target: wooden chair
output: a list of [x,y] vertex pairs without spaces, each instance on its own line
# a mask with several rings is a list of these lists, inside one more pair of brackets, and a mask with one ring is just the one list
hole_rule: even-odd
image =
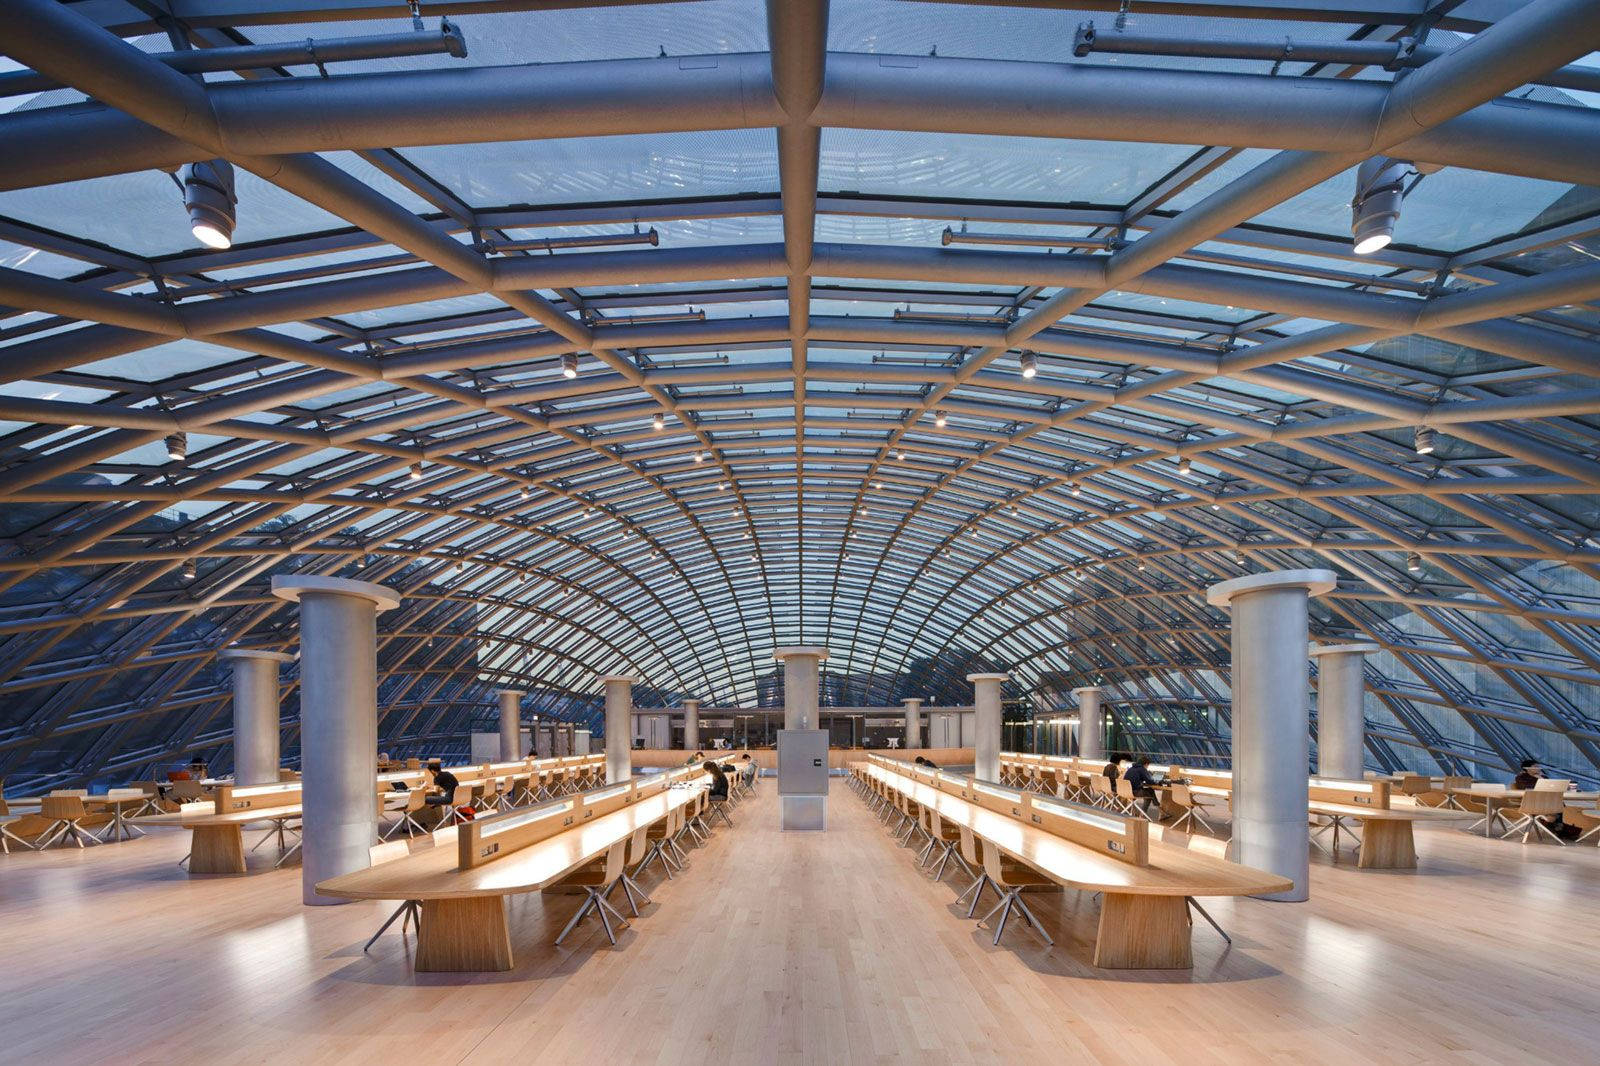
[[433,847],[455,847],[459,838],[459,825],[453,825],[433,831],[429,836]]
[[672,840],[678,829],[678,819],[682,814],[681,809],[672,812],[666,817],[639,831],[638,835],[642,834],[643,845],[637,853],[630,855],[629,862],[635,864],[632,873],[633,878],[640,876],[650,864],[659,860],[666,877],[671,881],[675,869],[681,870],[683,865],[678,856],[674,854],[670,846]]
[[1545,824],[1542,819],[1562,814],[1564,806],[1561,793],[1554,790],[1541,790],[1537,788],[1523,792],[1519,806],[1502,814],[1510,826],[1502,835],[1502,840],[1522,831],[1522,843],[1527,843],[1530,837],[1540,834],[1562,846],[1566,843]]
[[630,837],[623,872],[612,887],[612,892],[618,886],[622,887],[633,917],[639,917],[638,905],[640,901],[649,904],[650,898],[627,871],[627,865],[636,864],[635,873],[642,869],[645,863],[651,861],[650,854],[649,827],[641,827]]
[[1141,798],[1137,796],[1129,782],[1124,778],[1119,778],[1115,785],[1114,797],[1118,802],[1120,813],[1131,816],[1136,814],[1150,821],[1158,821],[1159,819],[1151,815]]
[[[420,900],[404,900],[363,946],[363,953],[367,952],[373,944],[397,918],[403,918],[401,932],[403,936],[408,927],[414,923],[420,930],[421,908]],[[371,866],[375,866],[406,857],[409,853],[409,844],[403,840],[372,845],[369,852]]]
[[1600,813],[1594,808],[1587,808],[1569,803],[1564,806],[1562,816],[1565,823],[1576,827],[1580,830],[1579,843],[1589,842],[1592,838],[1600,845]]
[[1473,784],[1472,778],[1468,776],[1457,776],[1447,775],[1442,778],[1441,790],[1447,797],[1447,805],[1452,803],[1459,805],[1462,797],[1452,794],[1451,790],[1467,788]]
[[931,829],[941,853],[933,871],[936,883],[942,880],[946,866],[953,860],[969,878],[975,878],[977,874],[964,858],[960,851],[961,839],[961,829],[957,824],[944,822],[936,809],[931,809],[930,813]]
[[[1163,842],[1208,855],[1217,859],[1228,860],[1229,843],[1216,838],[1178,832],[1175,827],[1161,827],[1151,831],[1159,834]],[[1202,907],[1194,897],[1185,897],[1187,906],[1202,917],[1224,940],[1231,945],[1231,938],[1215,919]]]
[[1203,826],[1208,833],[1214,831],[1203,815],[1201,805],[1195,798],[1187,785],[1172,785],[1167,794],[1168,800],[1180,813],[1170,827],[1175,830],[1183,830],[1187,824],[1191,832],[1195,826]]
[[471,784],[462,784],[457,786],[453,793],[445,819],[452,825],[459,825],[465,822],[466,818],[461,813],[462,808],[471,808],[473,803],[473,788]]
[[[30,836],[36,841],[38,835],[50,824],[37,815],[13,815],[3,797],[0,795],[0,853],[9,854],[11,844],[15,843],[29,850],[37,850],[36,843],[26,838]],[[14,831],[13,826],[22,831]]]
[[504,796],[503,803],[504,807],[508,809],[517,806],[528,805],[534,802],[534,793],[531,787],[531,775],[510,778],[510,786]]
[[985,876],[1001,895],[1000,901],[979,921],[981,925],[998,915],[994,928],[993,943],[998,946],[1008,920],[1014,911],[1021,913],[1027,923],[1049,947],[1054,942],[1021,898],[1023,888],[1055,885],[1053,881],[1027,864],[1013,861],[1004,856],[1000,849],[986,840],[979,840]]
[[1089,786],[1089,801],[1096,806],[1117,810],[1120,806],[1109,779],[1103,775],[1096,774],[1088,776]]
[[586,893],[585,901],[556,938],[555,943],[559,945],[584,916],[593,911],[599,917],[611,945],[616,945],[616,936],[612,923],[613,919],[620,925],[628,924],[628,920],[605,899],[625,871],[627,840],[622,840],[612,845],[607,852],[602,865],[592,864],[562,878],[558,884],[563,886],[582,887]]
[[421,788],[413,788],[407,794],[406,806],[398,812],[400,816],[380,838],[386,841],[403,827],[408,838],[417,833],[427,834],[428,830],[416,819],[416,815],[426,808],[426,791]]
[[1073,802],[1092,802],[1089,785],[1084,775],[1080,774],[1077,770],[1068,768],[1061,776],[1065,781],[1059,791],[1060,798]]
[[98,844],[103,842],[86,827],[81,824],[88,815],[81,795],[51,795],[44,796],[41,802],[40,816],[50,820],[51,824],[37,846],[40,851],[59,840],[70,839],[83,849],[85,840]]
[[958,827],[959,833],[959,853],[968,869],[977,871],[973,883],[956,898],[957,905],[971,893],[973,898],[966,916],[970,918],[974,916],[985,887],[993,888],[998,896],[1003,896],[1001,889],[991,878],[980,856],[974,835],[968,826],[962,825]]
[[491,776],[483,779],[478,786],[481,790],[473,802],[474,809],[481,812],[493,812],[500,809],[502,793],[499,779]]

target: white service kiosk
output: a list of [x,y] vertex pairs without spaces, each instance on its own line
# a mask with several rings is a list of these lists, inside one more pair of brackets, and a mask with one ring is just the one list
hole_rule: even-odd
[[777,731],[778,790],[780,801],[780,829],[785,830],[824,830],[826,805],[829,782],[828,731],[819,729],[785,729]]

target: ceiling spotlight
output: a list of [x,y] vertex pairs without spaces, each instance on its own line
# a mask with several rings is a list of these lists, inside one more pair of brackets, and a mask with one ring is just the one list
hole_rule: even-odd
[[1422,569],[1422,560],[1420,554],[1416,552],[1408,552],[1406,559],[1407,570],[1414,574],[1421,573]]
[[904,449],[900,449],[897,453],[897,459],[901,461],[905,461],[907,454]]
[[186,459],[188,441],[186,432],[180,430],[165,437],[165,442],[166,449],[169,460],[176,462]]
[[1137,562],[1137,569],[1142,572],[1146,570],[1146,561],[1140,558]]
[[696,451],[693,456],[694,462],[698,464],[703,462],[705,458],[704,452]]
[[1414,448],[1417,455],[1429,455],[1435,451],[1436,441],[1436,435],[1433,428],[1426,426],[1417,426],[1414,432]]
[[757,564],[759,562],[759,558],[757,553],[752,552],[749,557],[749,561],[753,564]]
[[652,424],[654,429],[658,431],[663,430],[665,426],[665,418],[663,414],[658,412],[652,418]]
[[185,561],[181,572],[183,581],[192,581],[196,579],[197,573],[197,568],[195,563],[192,559]]
[[194,237],[208,248],[220,250],[230,248],[236,221],[237,201],[233,168],[226,160],[212,159],[183,165],[179,173],[179,181]]
[[1033,379],[1037,372],[1037,358],[1034,352],[1028,351],[1022,353],[1020,360],[1020,374],[1025,379]]
[[935,412],[935,425],[939,428],[945,428],[947,420],[946,414],[942,409]]
[[725,481],[719,483],[718,487],[719,491],[726,491],[729,487],[729,483]]
[[1216,502],[1212,502],[1210,506],[1213,511],[1220,511],[1220,503]]
[[873,485],[875,489],[880,489],[880,490],[884,488],[884,483],[881,481],[874,481]]
[[574,353],[567,353],[562,356],[562,372],[564,377],[568,379],[575,379],[578,375],[578,356]]
[[1356,192],[1352,204],[1353,251],[1359,255],[1373,254],[1390,244],[1406,190],[1405,183],[1415,169],[1410,162],[1379,155],[1369,158],[1361,164],[1356,177]]
[[523,500],[527,500],[530,496],[531,493],[529,488],[525,485],[520,487],[519,492],[519,497]]
[[1177,469],[1179,474],[1185,476],[1189,475],[1191,468],[1191,460],[1186,456],[1180,456],[1177,460]]
[[423,466],[422,462],[418,461],[411,465],[409,473],[409,479],[414,481],[422,478]]
[[465,559],[458,559],[455,564],[455,570],[458,572],[463,571],[465,567]]
[[1069,489],[1070,493],[1073,497],[1077,497],[1081,495],[1081,485],[1075,481],[1071,481],[1069,484]]

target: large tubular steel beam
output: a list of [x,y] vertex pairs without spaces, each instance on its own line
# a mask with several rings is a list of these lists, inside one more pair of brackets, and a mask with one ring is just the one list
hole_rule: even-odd
[[[450,69],[220,84],[205,89],[225,154],[264,155],[528,139],[782,126],[784,121],[765,54],[729,55]],[[829,53],[824,90],[810,119],[815,126],[1186,144],[1203,139],[1230,146],[1345,152],[1367,151],[1384,116],[1387,88],[1379,82],[1082,65]],[[1586,107],[1491,100],[1398,143],[1396,153],[1420,161],[1600,186],[1600,163],[1585,146],[1600,138],[1600,114]],[[2,190],[153,168],[170,168],[204,157],[187,138],[102,106],[80,105],[15,113],[0,118],[0,136],[12,146],[0,168]]]

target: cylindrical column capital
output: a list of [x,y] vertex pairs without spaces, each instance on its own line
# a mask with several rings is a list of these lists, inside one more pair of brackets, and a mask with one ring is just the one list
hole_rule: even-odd
[[229,647],[222,650],[217,654],[219,659],[231,661],[267,661],[282,663],[294,661],[295,656],[289,653],[275,652],[262,649],[236,648]]
[[1207,602],[1212,606],[1230,608],[1236,599],[1258,592],[1291,589],[1304,589],[1308,595],[1323,595],[1337,587],[1337,575],[1332,571],[1324,569],[1299,569],[1247,575],[1210,586],[1207,591]]
[[1356,780],[1361,778],[1365,761],[1364,737],[1365,733],[1363,664],[1366,656],[1382,650],[1379,645],[1370,642],[1312,647],[1308,655],[1318,660],[1317,766],[1319,774],[1326,777]]
[[828,649],[816,646],[787,646],[774,650],[774,658],[783,663],[784,679],[784,729],[817,728],[819,719],[820,680],[819,676],[820,662],[828,658]]
[[1080,699],[1080,702],[1085,695],[1089,695],[1096,700],[1103,691],[1102,686],[1081,686],[1071,690],[1071,694],[1075,697]]
[[1001,684],[1010,678],[1006,673],[977,673],[967,675],[967,679],[974,686],[974,725],[975,729],[974,776],[979,779],[994,782],[1000,781],[1001,715]]
[[363,598],[372,602],[378,613],[398,607],[400,602],[399,594],[387,587],[368,582],[351,579],[309,575],[274,575],[271,588],[273,596],[293,602],[298,602],[306,595],[325,594]]
[[827,649],[819,646],[788,646],[775,649],[773,656],[775,660],[784,661],[791,658],[802,657],[810,657],[819,660],[826,660],[829,654]]
[[923,698],[907,698],[900,701],[908,710],[920,708],[925,701]]
[[605,744],[607,784],[631,781],[632,773],[631,755],[632,747],[632,699],[631,688],[639,679],[630,675],[611,675],[602,678],[605,691]]

